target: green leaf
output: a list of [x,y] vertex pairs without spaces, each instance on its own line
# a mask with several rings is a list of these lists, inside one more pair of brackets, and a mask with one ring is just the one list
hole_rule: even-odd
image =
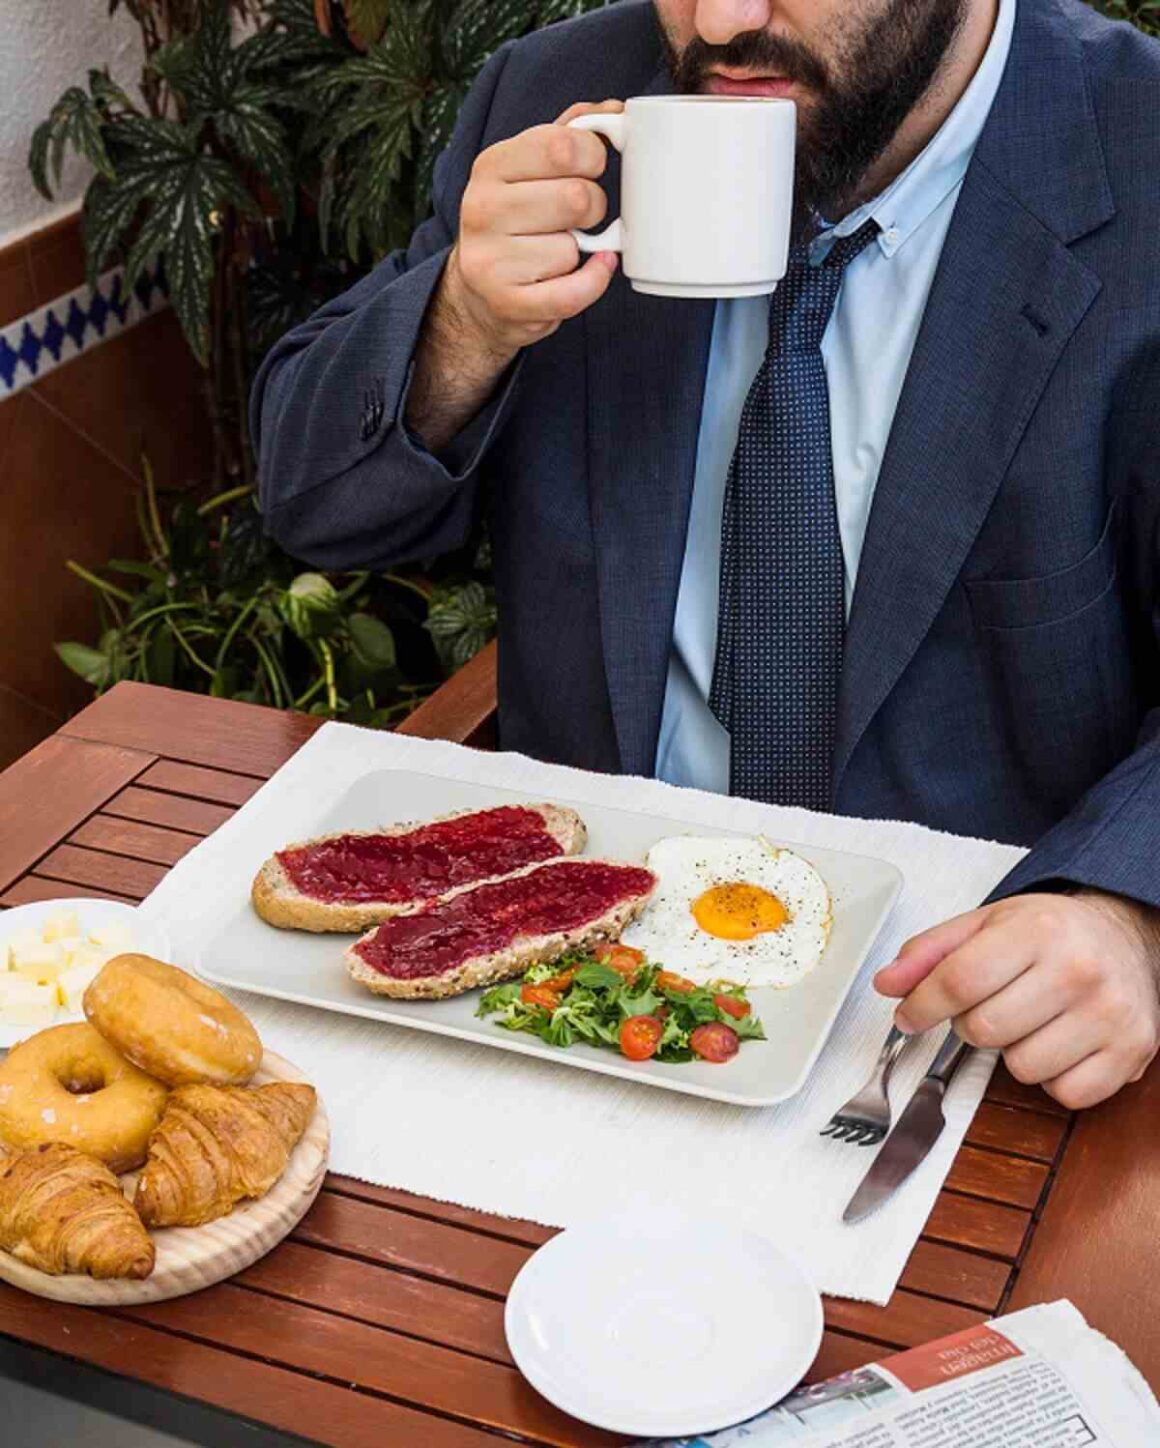
[[425,627],[432,637],[443,661],[452,668],[460,668],[487,643],[495,631],[496,617],[494,598],[479,581],[473,580],[452,589],[439,591],[432,599]]
[[110,660],[105,653],[76,642],[54,643],[54,649],[60,659],[70,670],[95,687],[103,688],[109,680],[110,672]]
[[390,628],[378,619],[366,613],[354,613],[348,621],[353,651],[359,662],[371,671],[384,671],[394,668],[396,661],[395,640]]
[[282,613],[293,632],[300,638],[306,640],[328,637],[338,624],[339,612],[338,594],[332,583],[322,574],[307,572],[297,576],[283,595],[280,604]]
[[210,288],[214,272],[213,240],[221,209],[229,205],[256,214],[259,208],[228,163],[199,149],[195,134],[171,121],[139,118],[121,123],[133,149],[120,167],[115,187],[145,210],[126,262],[125,288],[131,288],[145,267],[159,255],[164,256],[172,303],[194,354],[204,366],[208,361]]
[[293,223],[296,199],[296,183],[284,128],[270,108],[279,99],[276,88],[250,83],[238,88],[231,98],[229,105],[214,111],[213,122],[220,138],[258,170],[274,192],[287,227]]
[[362,48],[366,48],[381,38],[392,8],[391,0],[344,0],[347,23],[353,38]]

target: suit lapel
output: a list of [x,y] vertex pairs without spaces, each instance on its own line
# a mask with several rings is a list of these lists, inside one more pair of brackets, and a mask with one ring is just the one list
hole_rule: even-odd
[[1064,347],[1099,292],[1100,282],[1068,249],[1067,244],[1107,220],[1114,210],[1078,43],[1067,19],[1050,0],[1020,0],[1013,49],[999,93],[963,186],[918,335],[879,477],[858,572],[847,640],[840,702],[834,776],[836,793],[856,745],[933,624],[980,530],[1044,387]]
[[[638,295],[619,270],[605,297],[583,317],[585,333],[590,504],[598,579],[598,598],[606,675],[623,771],[652,774],[693,485],[705,377],[715,304]],[[606,177],[610,217],[619,214],[619,158],[612,152]],[[662,72],[643,93],[662,93],[668,85]]]

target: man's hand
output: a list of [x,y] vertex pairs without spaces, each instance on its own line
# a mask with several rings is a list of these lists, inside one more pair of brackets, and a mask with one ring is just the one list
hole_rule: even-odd
[[554,333],[562,321],[583,312],[604,294],[618,263],[615,252],[598,252],[578,268],[581,252],[569,229],[593,227],[604,218],[608,201],[598,181],[608,160],[604,143],[592,133],[567,129],[567,122],[582,113],[623,110],[622,101],[572,105],[554,124],[537,126],[479,153],[461,202],[459,235],[430,306],[416,353],[416,371],[408,401],[407,423],[436,452],[476,414],[520,349]]
[[886,996],[904,997],[894,1017],[901,1029],[915,1033],[951,1019],[962,1038],[976,1046],[1002,1049],[1010,1074],[1024,1083],[1039,1084],[1070,1110],[1094,1105],[1141,1076],[1160,1046],[1160,912],[1117,896],[1084,890],[1071,894],[1032,894],[1019,896],[963,914],[911,939],[875,979],[876,988]]

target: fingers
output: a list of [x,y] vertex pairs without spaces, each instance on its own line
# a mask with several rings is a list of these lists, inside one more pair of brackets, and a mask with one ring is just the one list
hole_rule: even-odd
[[603,220],[607,210],[607,198],[603,188],[595,182],[579,177],[562,179],[526,181],[516,183],[482,182],[465,193],[461,210],[461,226],[468,231],[509,236],[565,232],[574,227],[587,228]]
[[963,944],[985,924],[988,912],[982,908],[953,918],[908,940],[901,948],[895,961],[878,972],[874,979],[875,988],[883,995],[897,997],[908,996],[945,956]]
[[919,1032],[963,1014],[1000,992],[1034,964],[1034,954],[1017,935],[995,927],[977,932],[962,946],[945,957],[915,988],[904,1000],[894,1017],[901,1030]]
[[1063,1075],[1092,1055],[1101,1051],[1106,1044],[1101,1023],[1081,1012],[1069,1011],[1057,1017],[1008,1046],[1004,1053],[1005,1064],[1015,1079],[1029,1085],[1049,1082]]
[[607,150],[602,140],[595,134],[558,125],[541,125],[523,132],[482,152],[476,160],[472,173],[473,180],[488,178],[503,182],[513,182],[575,177],[595,179],[602,175],[607,165]]
[[508,320],[525,325],[530,324],[553,323],[577,315],[598,300],[604,294],[617,267],[617,255],[606,251],[593,254],[583,266],[567,275],[529,285],[512,288],[507,295]]
[[617,113],[624,110],[624,101],[616,99],[607,99],[600,103],[578,102],[568,107],[557,119],[555,125],[566,125],[572,120],[581,115],[597,113]]
[[1113,1095],[1131,1078],[1125,1075],[1120,1061],[1112,1050],[1104,1049],[1089,1056],[1057,1077],[1044,1083],[1046,1091],[1062,1105],[1073,1111],[1095,1105]]

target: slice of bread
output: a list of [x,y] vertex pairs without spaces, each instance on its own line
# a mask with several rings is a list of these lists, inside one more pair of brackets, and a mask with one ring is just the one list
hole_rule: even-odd
[[[361,933],[392,916],[412,912],[436,898],[447,898],[486,882],[484,878],[470,881],[435,897],[415,897],[403,901],[363,900],[346,902],[317,900],[297,889],[276,854],[264,863],[253,882],[251,896],[254,911],[268,924],[281,928],[314,932]],[[541,814],[547,832],[557,841],[564,856],[580,853],[588,835],[582,819],[573,809],[546,803],[525,806]],[[330,839],[407,835],[439,821],[432,820],[367,831],[340,832],[285,846],[284,850],[306,848]],[[459,818],[484,811],[468,810],[441,816],[441,820]]]
[[[602,942],[618,939],[622,931],[643,912],[655,887],[655,876],[651,887],[620,900],[608,910],[577,927],[547,934],[518,936],[508,948],[471,957],[443,974],[405,978],[384,975],[358,956],[358,947],[376,932],[369,931],[344,952],[349,975],[373,993],[398,999],[440,999],[455,996],[476,988],[489,986],[520,976],[533,965],[551,962],[572,951],[588,949]],[[532,865],[507,877],[512,879],[538,870],[554,868],[564,862],[559,859]],[[595,864],[610,864],[624,867],[624,862],[591,861]]]

